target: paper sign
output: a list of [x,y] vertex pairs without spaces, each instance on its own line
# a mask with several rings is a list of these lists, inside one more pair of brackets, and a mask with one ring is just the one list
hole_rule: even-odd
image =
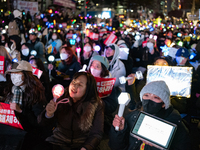
[[171,96],[180,96],[189,98],[191,95],[191,90],[192,72],[192,67],[185,67],[167,66],[160,66],[148,65],[147,68],[148,68],[147,73],[147,83],[154,81],[158,81],[160,80],[165,81],[169,88]]
[[23,131],[23,128],[21,124],[19,122],[16,116],[15,115],[14,110],[11,110],[10,108],[10,104],[2,103],[0,101],[0,123],[8,125],[15,128],[22,129]]
[[53,51],[52,52],[52,47],[51,43],[48,47],[47,45],[46,51],[47,49],[47,54],[51,54]]
[[90,38],[95,41],[98,41],[99,34],[98,34],[91,32],[90,31],[89,36]]
[[104,30],[100,31],[100,35],[99,33],[100,38],[103,37],[103,34],[107,34],[107,31],[106,30],[102,31]]
[[126,60],[128,59],[129,52],[129,48],[119,48],[120,52],[119,53],[119,59]]
[[169,49],[168,55],[173,58],[177,57],[175,56],[177,52],[178,49],[177,49],[173,47]]
[[4,74],[4,56],[0,56],[0,73],[3,74]]
[[112,33],[112,34],[109,35],[104,42],[105,45],[111,44],[116,42],[117,40],[117,36]]
[[62,27],[65,28],[67,27],[67,23],[62,23]]
[[110,95],[114,86],[116,79],[117,78],[101,78],[95,77],[97,84],[97,90],[99,94],[100,99],[101,98],[106,97]]
[[17,1],[17,9],[20,10],[25,10],[26,14],[29,10],[31,15],[32,16],[36,13],[38,13],[38,2],[34,2],[22,1]]
[[32,73],[38,77],[39,80],[42,74],[44,72],[32,66],[33,70]]

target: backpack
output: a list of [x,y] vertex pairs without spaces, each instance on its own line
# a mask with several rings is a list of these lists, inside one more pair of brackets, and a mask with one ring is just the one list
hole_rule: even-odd
[[19,35],[20,33],[19,27],[18,26],[16,20],[12,20],[14,21],[9,22],[8,27],[8,32],[9,36],[15,35]]

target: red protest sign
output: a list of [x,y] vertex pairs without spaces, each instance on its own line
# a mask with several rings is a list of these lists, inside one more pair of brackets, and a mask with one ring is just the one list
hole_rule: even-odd
[[72,39],[73,38],[73,34],[72,33],[68,33],[66,36],[67,39]]
[[0,56],[0,73],[3,74],[4,74],[4,56]]
[[22,126],[17,119],[17,117],[15,115],[14,110],[11,110],[10,108],[10,104],[2,103],[0,103],[0,123],[8,125],[15,128],[22,129],[24,128]]
[[62,23],[62,27],[65,28],[67,27],[67,23]]
[[111,44],[116,42],[117,40],[117,36],[112,33],[106,38],[106,40],[104,42],[105,45]]
[[107,34],[107,31],[105,30],[101,30],[99,36],[102,37],[103,37],[103,34]]
[[42,74],[44,72],[32,66],[33,70],[32,73],[38,77],[39,80]]
[[98,41],[99,34],[98,34],[91,32],[90,31],[89,36],[90,38],[95,41]]
[[116,79],[117,78],[101,78],[95,77],[97,84],[97,90],[99,94],[99,97],[102,98],[110,95],[114,86]]
[[143,48],[147,46],[147,41],[143,41],[142,44],[142,46]]

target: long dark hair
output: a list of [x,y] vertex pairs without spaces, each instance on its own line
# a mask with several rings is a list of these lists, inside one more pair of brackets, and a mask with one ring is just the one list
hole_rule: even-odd
[[[97,91],[97,87],[95,78],[89,73],[83,72],[76,72],[78,73],[74,74],[73,79],[77,79],[78,77],[82,75],[86,77],[87,78],[86,89],[85,95],[82,97],[81,101],[84,102],[88,101],[92,103],[100,102],[100,99]],[[67,97],[71,100],[69,101],[72,101],[72,99],[69,95],[69,88],[65,88],[65,94],[60,98],[58,99],[62,99]]]
[[[45,92],[45,90],[43,86],[37,77],[36,77],[31,73],[33,72],[27,71],[22,71],[22,72],[24,75],[24,83],[26,86],[25,91],[23,97],[23,101],[25,105],[34,105],[34,104],[42,102],[44,104],[46,103]],[[5,88],[4,92],[7,97],[4,98],[4,101],[9,98],[9,101],[13,95],[12,90],[13,85],[11,81],[8,86]]]

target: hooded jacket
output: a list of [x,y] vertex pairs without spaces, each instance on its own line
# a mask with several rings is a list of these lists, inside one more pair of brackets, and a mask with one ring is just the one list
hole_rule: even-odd
[[[124,76],[126,76],[126,70],[124,65],[122,61],[119,60],[119,47],[115,44],[111,44],[115,46],[115,52],[111,61],[109,64],[109,69],[108,69],[110,72],[113,78],[116,78],[116,81],[114,86],[117,87],[117,86],[123,91],[125,91],[125,84],[120,84],[119,79],[119,77]],[[104,57],[106,57],[106,51],[104,51]]]

